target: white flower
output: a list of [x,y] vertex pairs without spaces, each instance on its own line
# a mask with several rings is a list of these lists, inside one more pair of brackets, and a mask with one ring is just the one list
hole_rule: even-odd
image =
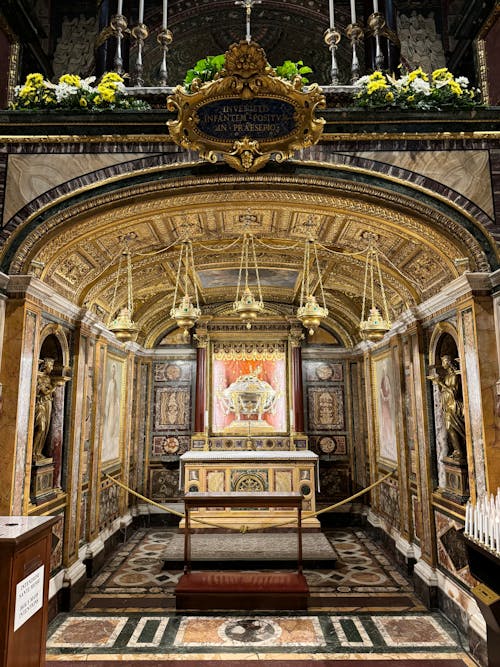
[[415,92],[419,92],[429,96],[430,92],[430,86],[429,82],[425,81],[422,78],[418,77],[411,82],[410,86]]
[[408,85],[408,77],[409,76],[405,75],[403,77],[394,80],[394,86],[398,91],[402,89],[404,87]]
[[78,91],[78,87],[70,85],[66,83],[59,83],[54,86],[54,88],[57,102],[60,102],[77,93]]
[[87,92],[91,92],[95,91],[95,89],[91,84],[95,82],[96,78],[95,76],[91,76],[84,79],[81,79],[80,86],[82,90]]
[[361,86],[365,86],[368,82],[370,80],[370,76],[368,75],[364,75],[357,80],[357,85]]
[[464,76],[460,76],[462,77],[458,77],[455,79],[458,84],[463,88],[467,88],[467,87],[469,84],[470,83],[468,78]]

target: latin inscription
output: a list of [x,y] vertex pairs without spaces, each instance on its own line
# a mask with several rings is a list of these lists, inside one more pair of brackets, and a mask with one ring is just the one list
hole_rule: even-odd
[[21,627],[24,623],[40,609],[42,608],[43,600],[44,566],[42,565],[36,570],[16,585],[16,596],[14,622],[14,631]]
[[230,141],[240,139],[247,136],[251,139],[263,140],[278,139],[287,136],[296,129],[295,112],[295,106],[285,101],[274,99],[257,98],[252,100],[230,99],[211,102],[197,109],[199,131],[215,139]]

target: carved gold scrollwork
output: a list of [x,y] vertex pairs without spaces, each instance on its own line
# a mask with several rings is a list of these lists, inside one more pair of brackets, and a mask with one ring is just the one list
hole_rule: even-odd
[[225,55],[225,68],[213,81],[193,84],[189,93],[181,86],[177,86],[167,101],[168,110],[178,112],[177,120],[168,122],[170,135],[175,142],[184,148],[197,151],[202,158],[213,163],[222,160],[239,172],[252,173],[260,169],[271,159],[281,162],[291,157],[295,152],[318,142],[324,127],[324,119],[315,117],[316,108],[325,108],[325,97],[316,83],[303,90],[300,76],[291,82],[278,77],[268,64],[263,50],[257,43],[243,41],[231,46]]

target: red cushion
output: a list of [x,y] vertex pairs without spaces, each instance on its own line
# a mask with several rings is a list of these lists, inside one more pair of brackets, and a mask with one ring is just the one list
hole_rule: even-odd
[[184,593],[213,592],[224,593],[253,592],[302,593],[308,591],[307,582],[302,574],[294,573],[275,573],[206,571],[208,572],[196,572],[183,575],[176,587],[176,592]]

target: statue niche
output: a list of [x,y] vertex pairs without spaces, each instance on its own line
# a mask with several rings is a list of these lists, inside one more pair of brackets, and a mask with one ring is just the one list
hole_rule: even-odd
[[443,494],[458,502],[463,502],[468,496],[468,476],[466,442],[461,372],[458,361],[458,352],[455,341],[450,334],[445,333],[439,340],[435,349],[436,355],[441,364],[432,366],[428,378],[437,390],[435,407],[439,409],[440,414],[436,416],[436,434],[437,444],[441,441],[441,455],[438,448],[437,465],[440,484],[443,489]]
[[[64,386],[69,379],[69,368],[64,364],[67,348],[67,342],[60,330],[54,333],[48,333],[42,343],[38,365],[34,410],[32,461],[31,500],[38,505],[54,497],[61,484],[64,404]],[[63,341],[63,347],[59,340],[62,335]]]
[[54,359],[48,357],[40,361],[41,366],[38,372],[36,394],[33,445],[33,461],[35,465],[47,461],[53,461],[44,454],[44,447],[46,443],[50,425],[52,413],[53,396],[58,384],[52,376],[52,372],[54,367]]
[[461,373],[457,365],[448,354],[441,357],[441,367],[444,373],[441,379],[436,370],[428,378],[439,388],[440,394],[442,411],[444,416],[449,445],[447,456],[461,463],[466,463],[465,438],[465,430],[463,404],[461,386]]

